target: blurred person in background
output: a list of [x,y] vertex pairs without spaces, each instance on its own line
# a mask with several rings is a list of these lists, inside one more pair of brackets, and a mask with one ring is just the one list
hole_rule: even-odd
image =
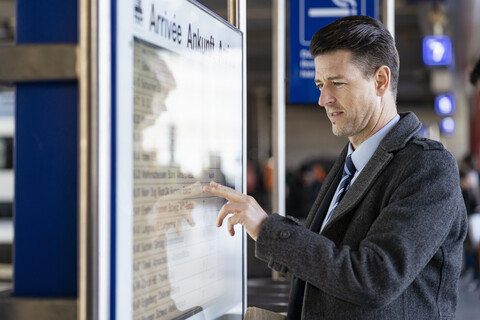
[[[477,290],[480,286],[479,278],[480,278],[478,254],[478,246],[472,238],[471,222],[466,238],[464,242],[465,262],[465,266],[462,274],[467,277],[473,276],[468,287],[469,291]],[[460,169],[460,186],[462,191],[462,195],[465,203],[468,218],[471,219],[472,214],[478,214],[476,212],[478,204],[477,197],[472,186],[472,180],[468,174],[468,171],[464,169]]]
[[470,75],[470,81],[475,88],[476,93],[480,95],[480,59],[479,59],[476,64]]
[[293,180],[289,185],[289,195],[287,201],[287,209],[291,216],[295,217],[302,221],[306,219],[320,190],[323,181],[326,175],[324,168],[320,163],[304,163],[294,176]]
[[[460,171],[462,171],[465,175],[465,181],[468,185],[468,187],[471,191],[472,195],[471,196],[475,197],[475,201],[480,204],[480,183],[479,174],[476,168],[476,163],[474,155],[468,153],[462,160],[459,166]],[[475,207],[473,211],[475,211]]]

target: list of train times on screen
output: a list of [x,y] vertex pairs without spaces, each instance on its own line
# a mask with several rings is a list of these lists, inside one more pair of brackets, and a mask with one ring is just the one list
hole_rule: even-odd
[[[144,1],[142,10],[143,15],[141,32],[137,33],[133,42],[133,230],[133,319],[184,319],[195,315],[207,319],[219,317],[242,300],[242,236],[230,237],[226,229],[215,227],[216,217],[225,200],[205,194],[201,188],[212,180],[242,191],[242,93],[241,34],[227,27],[218,28],[218,18],[212,19],[187,1],[184,9],[158,1]],[[193,19],[182,10],[189,11],[190,5],[201,12]]]

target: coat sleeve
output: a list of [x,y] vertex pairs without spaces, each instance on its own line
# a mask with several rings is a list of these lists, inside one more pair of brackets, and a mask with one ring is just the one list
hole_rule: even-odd
[[[337,245],[326,237],[311,231],[293,219],[275,214],[271,215],[262,226],[256,245],[256,256],[267,262],[270,267],[283,273],[290,272],[326,293],[351,303],[384,306],[396,298],[407,288],[439,250],[447,237],[453,224],[465,215],[465,208],[460,191],[456,161],[447,150],[436,149],[427,151],[422,150],[410,158],[409,163],[405,164],[395,179],[394,191],[386,201],[381,194],[378,199],[386,202],[364,238],[357,246]],[[357,210],[364,210],[369,207],[360,203]],[[460,246],[463,240],[458,238]],[[460,231],[459,238],[464,237]]]

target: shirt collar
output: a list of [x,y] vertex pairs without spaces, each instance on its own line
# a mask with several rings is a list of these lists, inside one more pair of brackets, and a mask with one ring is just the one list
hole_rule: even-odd
[[351,143],[349,143],[347,156],[352,154],[352,160],[354,164],[357,171],[356,174],[358,174],[365,166],[373,155],[382,140],[393,127],[399,121],[400,117],[398,113],[394,118],[381,129],[362,143],[356,150],[353,150]]

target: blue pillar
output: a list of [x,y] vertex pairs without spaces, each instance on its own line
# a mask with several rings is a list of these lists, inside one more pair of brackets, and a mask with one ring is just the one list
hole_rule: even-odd
[[[37,297],[77,297],[77,210],[78,122],[78,86],[76,80],[64,82],[44,82],[18,83],[16,92],[15,143],[15,204],[14,215],[15,227],[14,262],[14,296]],[[17,0],[17,44],[50,43],[78,43],[78,4],[76,0]]]

